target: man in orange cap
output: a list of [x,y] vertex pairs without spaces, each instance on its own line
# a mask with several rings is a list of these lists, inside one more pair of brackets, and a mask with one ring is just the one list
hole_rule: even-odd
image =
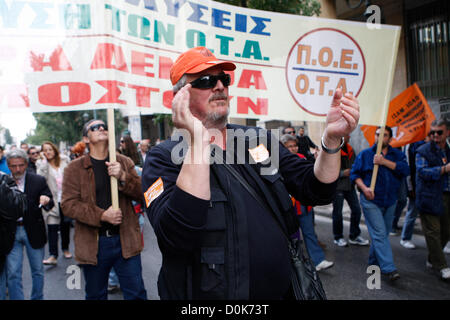
[[[173,65],[170,73],[175,97],[172,102],[172,119],[177,131],[172,138],[151,149],[142,176],[142,184],[148,217],[156,233],[163,258],[158,284],[160,299],[282,299],[292,297],[290,269],[290,257],[285,237],[297,232],[298,226],[289,193],[306,205],[317,205],[330,203],[334,197],[340,165],[340,148],[344,136],[350,133],[357,125],[359,118],[359,108],[357,100],[350,94],[343,96],[339,88],[334,95],[322,141],[322,148],[314,165],[293,155],[268,132],[261,129],[228,124],[230,76],[224,71],[233,71],[236,67],[234,63],[219,60],[206,48],[198,47],[189,50],[179,56]],[[269,174],[263,174],[267,160],[279,159],[279,167],[272,168]],[[226,159],[225,163],[211,160]],[[177,158],[182,150],[181,160]],[[246,134],[251,130],[255,135]],[[243,151],[238,146],[245,146]]]

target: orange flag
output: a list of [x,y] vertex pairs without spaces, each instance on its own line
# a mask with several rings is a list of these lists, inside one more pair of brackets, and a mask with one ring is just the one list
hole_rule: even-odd
[[[390,144],[393,148],[402,146],[425,139],[430,130],[431,124],[435,117],[425,98],[415,82],[391,101],[389,107],[386,125],[392,128],[396,133]],[[371,147],[375,142],[375,133],[378,126],[364,125],[360,128]]]
[[360,128],[363,133],[364,136],[368,142],[370,146],[373,146],[375,142],[375,136],[376,130],[378,127],[379,126],[367,125],[362,125],[361,128]]

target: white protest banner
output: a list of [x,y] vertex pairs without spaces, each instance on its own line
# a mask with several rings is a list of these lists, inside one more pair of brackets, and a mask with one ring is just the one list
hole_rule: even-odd
[[134,0],[14,1],[0,0],[0,110],[28,107],[34,112],[42,112],[113,108],[137,109],[141,114],[170,113],[172,96],[169,72],[173,62],[181,52],[196,46],[205,46],[213,51],[217,58],[236,62],[237,68],[232,74],[230,116],[241,118],[324,121],[334,90],[338,87],[357,96],[361,107],[361,124],[382,125],[385,114],[384,108],[389,102],[390,86],[396,54],[400,27],[383,25],[379,28],[370,28],[364,23],[289,15],[231,6],[212,1],[196,0]]

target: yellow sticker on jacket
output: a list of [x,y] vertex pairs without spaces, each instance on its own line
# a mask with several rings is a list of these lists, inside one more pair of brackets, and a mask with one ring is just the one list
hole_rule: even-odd
[[144,196],[146,203],[146,207],[148,208],[152,201],[153,201],[159,196],[163,193],[164,189],[163,186],[163,182],[160,176],[147,190],[144,194]]
[[249,152],[252,157],[256,163],[262,162],[269,158],[269,152],[265,146],[264,144],[261,144],[256,147],[257,148],[249,149]]

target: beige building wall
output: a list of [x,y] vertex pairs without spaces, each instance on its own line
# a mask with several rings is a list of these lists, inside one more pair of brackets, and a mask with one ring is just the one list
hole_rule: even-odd
[[379,5],[381,6],[385,16],[386,20],[386,24],[400,26],[402,27],[401,32],[396,64],[394,77],[392,89],[391,94],[391,100],[407,88],[407,76],[406,53],[406,31],[403,25],[404,19],[402,7],[401,2],[392,0],[388,1],[385,1],[379,1]]
[[[393,98],[406,89],[407,85],[406,47],[405,39],[406,39],[405,29],[403,25],[404,21],[402,2],[397,0],[373,0],[370,4],[379,6],[382,12],[382,16],[384,19],[383,23],[386,24],[400,26],[402,26],[394,77],[391,95],[391,99]],[[349,20],[354,17],[361,16],[365,10],[364,2],[358,9],[350,9],[346,4],[346,0],[335,0],[336,6],[336,15],[338,19],[344,19]]]

